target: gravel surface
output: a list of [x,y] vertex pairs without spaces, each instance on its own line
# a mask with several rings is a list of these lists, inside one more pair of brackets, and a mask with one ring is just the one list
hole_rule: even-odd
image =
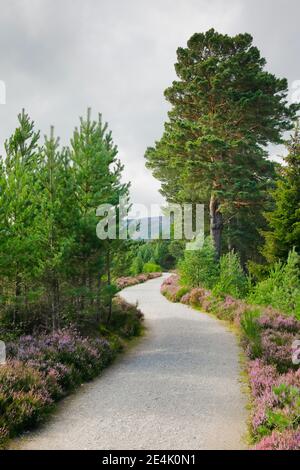
[[239,352],[234,335],[216,320],[185,305],[169,303],[160,293],[161,277],[123,290],[121,296],[130,302],[139,302],[139,306],[145,315],[147,331],[142,339],[97,379],[85,385],[75,394],[65,399],[46,423],[34,432],[24,435],[13,447],[21,449],[149,449],[244,449],[243,438],[246,431],[246,399],[241,390],[238,356]]

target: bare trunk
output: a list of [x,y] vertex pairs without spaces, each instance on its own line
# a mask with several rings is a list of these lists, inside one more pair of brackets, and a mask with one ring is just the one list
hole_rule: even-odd
[[59,281],[56,277],[55,282],[55,299],[56,311],[57,327],[60,328],[60,292],[59,285]]
[[21,278],[19,274],[17,273],[16,277],[15,290],[15,302],[13,318],[13,324],[17,323],[16,322],[19,307],[21,292]]
[[100,310],[101,312],[101,300],[100,296],[101,292],[101,278],[99,273],[98,272],[97,287],[97,291],[96,308],[96,321],[99,322],[101,317]]
[[[110,247],[108,247],[107,254],[107,285],[109,286],[111,285],[111,281],[110,262]],[[108,310],[107,325],[109,324],[111,319],[112,313],[112,298],[110,294],[109,295],[109,303]]]
[[56,320],[55,305],[53,293],[52,292],[51,299],[51,304],[52,320],[52,331],[54,332],[56,329]]
[[51,312],[52,326],[52,330],[54,331],[60,327],[59,310],[60,309],[59,302],[59,286],[58,279],[57,279],[55,271],[52,271],[51,274]]
[[219,210],[219,203],[215,196],[211,194],[210,205],[210,232],[215,248],[218,259],[221,255],[221,244],[223,224],[223,220],[221,212]]
[[231,229],[230,231],[231,225],[231,220],[229,219],[227,224],[228,226],[228,242],[227,240],[228,248],[228,252],[231,252],[233,249],[231,235]]

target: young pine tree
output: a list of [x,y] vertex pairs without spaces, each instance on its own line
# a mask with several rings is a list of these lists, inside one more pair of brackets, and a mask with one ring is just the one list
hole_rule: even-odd
[[51,127],[50,136],[45,136],[44,146],[40,149],[41,159],[39,174],[39,180],[41,196],[41,207],[39,213],[39,230],[42,244],[41,275],[49,299],[53,329],[59,328],[61,304],[60,306],[61,291],[60,284],[62,280],[67,280],[70,274],[68,267],[68,251],[72,245],[75,234],[75,226],[78,214],[74,192],[74,184],[68,149],[59,149],[59,139],[54,136],[54,127]]
[[[121,182],[121,177],[123,168],[117,156],[119,152],[113,142],[111,133],[103,123],[100,114],[97,122],[91,119],[91,113],[88,109],[87,119],[80,119],[80,128],[75,130],[71,144],[71,155],[74,176],[76,201],[79,211],[79,217],[77,222],[76,243],[77,241],[74,269],[80,279],[80,285],[85,287],[88,293],[92,292],[96,277],[97,281],[97,297],[99,298],[101,276],[105,273],[107,286],[106,291],[114,291],[111,287],[111,269],[121,241],[117,240],[99,240],[96,235],[96,227],[98,220],[96,216],[96,208],[102,204],[110,204],[118,208],[120,197],[128,195],[128,185]],[[111,296],[108,307],[108,321],[111,315]],[[81,299],[84,304],[84,296]]]
[[40,257],[40,242],[36,228],[37,216],[40,206],[40,194],[37,181],[38,167],[40,158],[38,145],[39,133],[35,131],[34,124],[24,110],[18,116],[19,125],[13,134],[5,143],[6,156],[5,161],[5,194],[2,198],[2,219],[5,225],[5,235],[1,240],[1,254],[0,267],[2,275],[7,279],[9,284],[8,293],[13,299],[14,305],[13,320],[15,323],[22,297],[27,303],[27,292],[32,286],[37,277]]
[[274,209],[265,214],[270,230],[264,232],[265,241],[265,245],[263,249],[263,254],[268,261],[272,263],[277,260],[286,260],[289,252],[295,247],[296,251],[300,254],[300,129],[298,122],[293,136],[288,144],[288,154],[285,160],[286,165],[281,168],[279,177],[276,183],[276,187],[272,194],[274,202]]

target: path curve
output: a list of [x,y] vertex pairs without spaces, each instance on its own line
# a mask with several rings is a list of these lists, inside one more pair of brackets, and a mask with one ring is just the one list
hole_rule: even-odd
[[238,356],[239,352],[235,336],[216,320],[185,305],[169,303],[160,293],[161,278],[122,290],[122,297],[130,302],[138,302],[146,317],[147,334],[131,349],[97,379],[85,385],[75,394],[63,400],[52,417],[43,426],[19,439],[17,448],[26,449],[148,449],[244,449],[242,438],[246,431],[246,399],[241,390]]

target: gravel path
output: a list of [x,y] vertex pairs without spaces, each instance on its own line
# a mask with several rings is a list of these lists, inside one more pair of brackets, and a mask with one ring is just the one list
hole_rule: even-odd
[[99,378],[83,386],[79,392],[63,400],[52,417],[36,431],[27,434],[16,442],[15,448],[28,449],[149,449],[244,449],[242,438],[246,431],[246,399],[242,394],[239,379],[238,349],[234,335],[216,320],[181,304],[172,304],[159,293],[162,277],[122,290],[122,296],[129,302],[137,301],[146,318],[147,334]]

